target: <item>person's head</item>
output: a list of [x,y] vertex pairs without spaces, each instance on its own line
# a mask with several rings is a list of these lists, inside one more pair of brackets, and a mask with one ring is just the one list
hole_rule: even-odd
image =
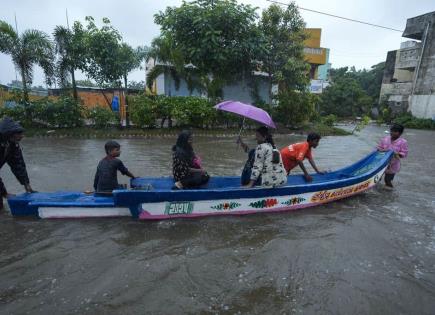
[[0,133],[2,138],[9,141],[18,143],[17,142],[21,141],[23,137],[24,129],[19,123],[13,120],[9,117],[4,117],[4,118],[0,123]]
[[192,145],[193,139],[192,132],[188,130],[183,130],[178,136],[175,146],[186,150],[192,149]]
[[112,140],[105,143],[105,150],[107,155],[113,157],[119,157],[121,153],[120,148],[120,144],[117,142]]
[[394,140],[399,138],[402,134],[404,130],[404,129],[403,125],[395,123],[390,127],[390,134],[392,139]]
[[272,144],[274,146],[273,140],[271,135],[267,127],[263,126],[260,127],[256,129],[256,139],[258,144],[265,143],[267,142]]
[[280,162],[280,152],[276,149],[272,136],[267,127],[263,126],[256,129],[256,139],[258,144],[267,143],[271,144],[273,148],[272,157],[272,163],[276,164]]
[[318,134],[313,132],[311,133],[309,133],[307,137],[307,142],[308,142],[310,147],[316,148],[318,145],[321,138],[322,137]]

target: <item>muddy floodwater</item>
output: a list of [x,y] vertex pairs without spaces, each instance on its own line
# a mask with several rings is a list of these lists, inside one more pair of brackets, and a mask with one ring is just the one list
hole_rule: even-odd
[[[33,218],[12,218],[8,210],[0,213],[0,314],[410,314],[435,314],[435,132],[406,129],[404,137],[409,141],[410,152],[394,182],[396,190],[386,191],[380,187],[358,196],[318,207],[285,213],[169,220],[154,222],[139,222],[132,219],[44,220]],[[38,191],[83,190],[91,188],[96,165],[104,155],[104,140],[26,138],[22,144],[33,188]],[[353,163],[371,151],[381,137],[385,136],[385,127],[370,126],[353,136],[323,138],[313,155],[320,169],[331,170]],[[137,176],[167,176],[171,174],[171,148],[176,138],[120,139],[123,163]],[[240,175],[246,155],[237,148],[233,137],[194,137],[194,146],[210,175]],[[18,193],[23,190],[5,165],[0,173],[10,192]],[[280,135],[275,138],[279,147],[304,138],[297,135]],[[254,146],[253,135],[247,135],[247,142]],[[127,178],[119,175],[119,182],[128,183]]]

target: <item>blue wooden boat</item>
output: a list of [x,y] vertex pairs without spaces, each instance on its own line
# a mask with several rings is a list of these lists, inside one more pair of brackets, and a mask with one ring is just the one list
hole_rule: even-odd
[[63,192],[23,194],[7,199],[13,216],[31,215],[47,218],[113,217],[130,216],[142,220],[234,214],[238,215],[262,212],[273,212],[286,211],[315,206],[352,196],[363,192],[375,186],[381,178],[393,155],[393,151],[385,152],[379,152],[375,151],[354,164],[350,166],[322,175],[314,174],[312,183],[307,183],[301,175],[290,175],[286,186],[275,188],[266,188],[258,187],[251,189],[240,188],[240,177],[212,177],[209,183],[200,189],[182,190],[170,190],[173,186],[173,179],[168,177],[160,178],[137,178],[131,181],[131,189],[115,190],[111,196],[86,195],[80,192]]

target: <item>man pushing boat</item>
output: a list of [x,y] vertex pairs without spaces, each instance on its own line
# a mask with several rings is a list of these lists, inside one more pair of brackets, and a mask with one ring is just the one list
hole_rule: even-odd
[[[24,128],[18,123],[6,116],[0,123],[0,169],[6,162],[10,167],[12,172],[20,183],[25,189],[29,194],[34,192],[30,185],[30,183],[21,149],[19,143],[23,137]],[[1,194],[0,211],[3,207],[3,198],[10,196],[1,178],[0,179],[0,192]]]

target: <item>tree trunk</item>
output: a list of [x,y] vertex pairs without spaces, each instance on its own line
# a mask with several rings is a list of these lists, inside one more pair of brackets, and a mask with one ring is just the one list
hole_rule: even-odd
[[25,119],[29,122],[27,123],[31,123],[31,115],[29,109],[29,98],[27,88],[26,80],[25,75],[23,70],[21,70],[22,82],[23,94],[25,114]]
[[125,105],[125,109],[126,127],[128,128],[130,124],[129,121],[129,114],[128,105],[127,96],[128,92],[127,83],[127,74],[125,74],[124,77],[125,93],[124,91]]
[[71,69],[72,89],[73,87],[73,96],[76,101],[78,100],[78,96],[76,82],[75,80],[74,69]]
[[[26,79],[25,77],[24,70],[21,70],[22,83],[23,89],[23,98],[26,103],[27,101],[28,103],[29,99],[27,88]],[[24,68],[23,66],[22,69]]]

